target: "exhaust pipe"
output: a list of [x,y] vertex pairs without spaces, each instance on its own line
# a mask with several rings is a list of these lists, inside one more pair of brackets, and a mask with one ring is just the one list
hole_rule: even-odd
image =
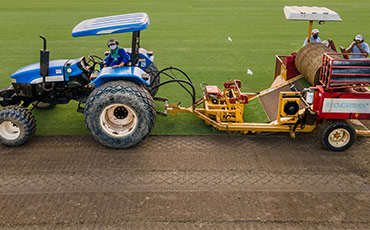
[[46,50],[46,39],[43,35],[39,35],[41,36],[39,37],[43,39],[43,48],[44,49],[40,50],[40,75],[43,76],[43,81],[45,84],[45,77],[48,76],[49,66],[49,52],[50,51]]
[[49,50],[46,50],[46,46],[47,42],[45,37],[42,35],[40,35],[40,38],[43,39],[43,49],[40,50],[40,74],[43,78],[43,90],[48,91],[49,91],[53,88],[52,87],[48,89],[45,86],[46,80],[46,76],[50,75],[49,74]]

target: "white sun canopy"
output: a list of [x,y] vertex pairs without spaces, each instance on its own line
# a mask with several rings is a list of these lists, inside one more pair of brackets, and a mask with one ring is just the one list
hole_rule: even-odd
[[342,20],[339,15],[339,14],[325,7],[320,7],[312,6],[314,7],[300,6],[284,6],[284,11],[286,19],[290,20],[294,20],[315,21],[334,21],[341,22]]

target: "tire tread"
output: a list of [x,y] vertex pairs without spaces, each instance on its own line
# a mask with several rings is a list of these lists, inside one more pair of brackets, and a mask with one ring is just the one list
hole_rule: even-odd
[[[124,81],[113,81],[105,84],[94,90],[90,95],[87,101],[85,108],[85,122],[89,131],[93,136],[96,140],[109,147],[116,148],[127,148],[132,147],[143,141],[147,137],[154,126],[154,122],[156,117],[156,111],[155,104],[152,97],[148,91],[142,87],[132,82]],[[127,146],[119,147],[113,146],[103,142],[99,137],[95,136],[90,124],[89,117],[93,112],[93,107],[97,100],[102,97],[107,97],[108,99],[119,93],[127,93],[131,95],[134,95],[147,106],[148,116],[148,128],[149,132],[144,135],[133,143],[127,144]]]
[[20,135],[22,136],[22,137],[12,141],[1,139],[1,141],[4,145],[11,146],[18,146],[28,142],[30,139],[34,134],[36,132],[37,124],[36,120],[31,111],[30,112],[27,108],[16,105],[12,105],[4,107],[0,111],[0,123],[4,121],[11,120],[15,120],[19,121],[24,128],[24,133]]

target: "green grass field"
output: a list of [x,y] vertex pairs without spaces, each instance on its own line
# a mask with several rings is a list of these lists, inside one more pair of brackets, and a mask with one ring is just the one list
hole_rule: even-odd
[[[110,36],[103,36],[72,38],[71,32],[75,25],[86,19],[105,16],[138,12],[147,12],[152,24],[142,33],[141,46],[154,52],[156,65],[160,69],[170,66],[181,68],[189,75],[195,84],[199,97],[201,92],[199,84],[204,82],[221,86],[225,80],[242,79],[242,90],[246,92],[256,92],[269,87],[273,79],[275,59],[275,54],[286,55],[299,50],[307,33],[307,22],[287,21],[282,10],[285,5],[294,5],[325,6],[339,13],[344,22],[338,23],[314,24],[320,31],[321,39],[333,38],[337,46],[348,46],[356,34],[363,33],[365,40],[370,39],[369,23],[370,19],[370,0],[360,0],[355,2],[340,0],[321,1],[271,0],[267,1],[255,0],[188,0],[126,1],[118,0],[104,1],[88,0],[1,0],[0,17],[0,58],[1,62],[0,75],[0,89],[10,85],[10,75],[23,66],[39,61],[39,50],[42,44],[39,34],[45,35],[48,39],[48,48],[51,52],[51,59],[68,59],[90,54],[103,56],[103,52],[107,49],[105,45]],[[67,105],[58,105],[55,109],[47,111],[33,110],[38,122],[38,134],[87,134],[83,114],[76,112],[77,103],[72,102]],[[176,117],[158,117],[152,134],[220,134],[190,114],[181,114]],[[169,85],[160,89],[158,95],[169,98],[172,104],[181,101],[182,105],[189,106],[191,102],[185,91],[175,85]],[[257,101],[248,105],[246,109],[246,120],[255,122],[266,121],[260,105]],[[131,34],[117,34],[113,36],[120,40],[121,46],[130,48]],[[247,75],[247,69],[251,69],[254,75]],[[232,43],[227,39],[232,37]]]

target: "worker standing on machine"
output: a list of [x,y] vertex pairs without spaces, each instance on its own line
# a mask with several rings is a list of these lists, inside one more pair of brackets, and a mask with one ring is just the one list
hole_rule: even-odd
[[[310,41],[311,43],[316,42],[322,42],[322,41],[319,37],[319,30],[317,29],[313,29],[311,33],[311,39]],[[303,45],[304,47],[307,44],[308,40],[307,36],[306,38]]]
[[119,42],[118,41],[117,39],[113,38],[112,38],[108,40],[107,45],[110,49],[111,49],[109,54],[104,60],[104,67],[110,67],[115,68],[122,67],[127,63],[130,61],[130,57],[123,48],[118,47]]
[[356,59],[367,58],[369,54],[369,46],[368,44],[364,42],[363,36],[360,34],[358,34],[354,39],[354,41],[346,50],[347,53],[352,53],[363,54],[365,55],[350,55],[350,59]]

